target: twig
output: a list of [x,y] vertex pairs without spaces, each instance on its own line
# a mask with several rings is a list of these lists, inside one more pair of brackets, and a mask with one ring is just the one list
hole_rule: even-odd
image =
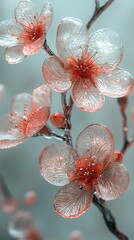
[[47,39],[46,38],[42,48],[51,56],[55,56],[54,52],[51,50],[47,43]]
[[102,214],[105,222],[107,226],[111,233],[117,237],[118,239],[123,240],[128,240],[128,237],[119,231],[117,227],[115,219],[112,214],[111,212],[104,203],[104,201],[102,199],[98,198],[94,195],[93,200],[94,205],[97,207]]
[[92,17],[88,22],[86,26],[87,26],[87,29],[89,29],[101,14],[112,4],[114,0],[110,0],[106,2],[103,6],[100,6],[100,4],[99,0],[95,0],[95,10]]
[[123,145],[121,151],[124,154],[129,147],[134,143],[134,136],[130,141],[128,138],[128,132],[127,119],[126,110],[128,103],[128,98],[126,97],[121,97],[123,98],[118,98],[117,100],[119,105],[122,118],[122,123],[123,127],[122,125],[123,137]]
[[11,198],[12,196],[4,180],[2,176],[0,174],[0,188],[2,193],[5,198]]

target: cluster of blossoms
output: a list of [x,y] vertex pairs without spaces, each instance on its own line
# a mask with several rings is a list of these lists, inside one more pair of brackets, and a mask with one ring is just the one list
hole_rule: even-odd
[[[120,98],[127,95],[133,91],[134,87],[134,82],[130,74],[125,70],[118,66],[123,56],[123,44],[121,39],[118,34],[109,29],[101,29],[88,36],[88,31],[85,25],[78,19],[66,17],[58,26],[56,43],[57,49],[57,54],[47,58],[44,62],[42,68],[43,75],[46,83],[42,84],[34,89],[32,95],[25,93],[19,94],[14,97],[12,101],[10,114],[0,117],[0,149],[16,146],[35,134],[41,132],[49,118],[54,127],[66,129],[65,124],[68,119],[64,114],[55,113],[50,117],[50,107],[52,103],[51,94],[51,89],[65,94],[72,87],[71,97],[76,106],[81,109],[88,112],[94,112],[99,110],[104,105],[105,96]],[[71,146],[67,144],[59,144],[51,145],[43,149],[39,157],[39,165],[42,176],[50,183],[62,187],[55,196],[54,207],[57,213],[66,218],[76,218],[83,214],[89,207],[95,193],[99,197],[105,200],[111,200],[116,198],[122,194],[127,188],[129,183],[129,176],[127,171],[122,162],[122,153],[118,152],[114,152],[114,146],[112,133],[105,126],[98,124],[93,124],[85,128],[79,135],[76,141],[76,150]],[[7,20],[0,23],[0,46],[6,47],[5,54],[5,58],[8,63],[13,64],[21,62],[27,55],[31,55],[35,53],[45,46],[46,42],[46,33],[51,24],[53,12],[51,5],[46,3],[39,17],[32,0],[22,0],[17,6],[15,10],[15,20]]]

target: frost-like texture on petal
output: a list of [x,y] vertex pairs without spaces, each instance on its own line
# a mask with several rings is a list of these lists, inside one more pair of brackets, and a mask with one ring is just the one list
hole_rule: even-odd
[[77,156],[76,155],[75,151],[71,148],[71,146],[64,144],[54,144],[56,145],[51,145],[46,148],[44,148],[39,157],[39,164],[41,173],[45,180],[54,185],[61,186],[62,186],[68,183],[69,181],[69,179],[67,175],[67,172],[69,164],[73,162]]
[[53,9],[49,2],[46,2],[38,19],[38,21],[41,21],[45,28],[45,31],[46,33],[51,24],[53,16]]
[[66,91],[72,86],[72,82],[70,80],[70,73],[64,71],[64,67],[62,66],[59,58],[55,57],[50,57],[44,61],[42,68],[42,70],[44,78],[49,86],[56,91],[62,92]]
[[78,57],[82,56],[83,52],[87,51],[88,45],[88,32],[85,25],[81,22],[81,20],[75,18],[67,17],[62,20],[58,27],[57,34],[57,47],[58,55],[62,58],[66,58],[70,56],[70,55],[77,58]]
[[40,38],[33,42],[31,40],[31,43],[27,45],[26,44],[23,48],[23,54],[28,55],[32,55],[39,51],[43,45],[45,40],[45,35],[41,36]]
[[92,201],[93,193],[92,191],[85,191],[84,189],[80,189],[78,184],[75,182],[73,182],[67,185],[66,185],[59,190],[56,195],[54,203],[54,207],[57,213],[61,215],[62,217],[67,218],[76,218],[82,215],[89,207]]
[[103,177],[98,180],[98,185],[96,186],[96,190],[99,197],[105,200],[112,200],[118,197],[123,194],[126,189],[128,188],[129,182],[129,177],[128,172],[124,165],[114,162],[115,163],[110,163],[106,169],[105,170],[102,176]]
[[5,60],[10,64],[16,64],[22,61],[25,57],[25,56],[22,51],[23,51],[23,47],[19,45],[15,46],[7,48],[6,47],[5,54]]
[[111,97],[122,97],[127,95],[132,92],[132,91],[134,88],[134,80],[133,80],[131,75],[126,71],[125,70],[120,68],[116,68],[108,73],[103,74],[98,76],[96,80],[96,84],[99,90],[105,95]]
[[33,2],[29,0],[21,0],[17,5],[17,7],[15,9],[15,15],[16,21],[23,25],[27,25],[29,23],[35,23],[38,17],[38,15],[37,11]]
[[0,46],[9,47],[14,46],[18,44],[18,39],[17,39],[19,35],[22,30],[22,29],[21,25],[17,24],[15,20],[11,19],[9,20],[7,20],[0,22]]
[[14,116],[25,117],[23,116],[28,117],[31,112],[32,108],[31,109],[32,101],[32,96],[30,94],[26,93],[21,93],[23,94],[18,94],[14,96],[12,101],[11,108],[11,114]]
[[46,108],[42,107],[41,108],[36,111],[37,112],[31,112],[33,113],[29,116],[26,129],[26,133],[28,137],[32,136],[33,135],[39,131],[44,126],[48,119],[50,114],[50,112],[49,108],[45,107]]
[[111,67],[115,66],[121,61],[123,53],[123,44],[122,40],[118,34],[110,29],[105,28],[95,31],[89,38],[89,52],[90,56],[93,56],[94,54],[94,58],[96,62],[97,63],[104,66],[105,67]]
[[4,97],[5,93],[5,86],[4,85],[0,83],[0,100]]
[[15,128],[15,127],[11,122],[11,116],[7,114],[8,115],[5,115],[1,117],[0,118],[0,149],[2,149],[14,147],[22,143],[26,138],[26,136],[22,135],[24,134],[20,132],[19,129]]
[[35,111],[39,109],[41,107],[51,107],[52,101],[52,93],[50,88],[44,83],[45,84],[42,84],[38,86],[33,90],[32,97],[32,110]]
[[76,141],[76,150],[78,154],[80,157],[85,156],[89,156],[93,159],[91,160],[102,162],[105,164],[107,164],[113,156],[113,151],[114,145],[112,133],[105,127],[102,125],[97,124],[94,124],[90,125],[81,132],[78,137]]
[[72,97],[74,102],[77,106],[79,108],[85,111],[90,112],[94,112],[98,110],[103,106],[105,99],[104,97],[98,90],[90,81],[91,80],[85,79],[87,80],[82,79],[77,81],[76,82],[72,90]]

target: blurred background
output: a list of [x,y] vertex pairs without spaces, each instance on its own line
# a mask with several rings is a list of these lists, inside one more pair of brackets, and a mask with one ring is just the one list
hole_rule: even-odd
[[[47,183],[41,176],[38,164],[38,158],[39,154],[43,148],[52,143],[55,143],[59,140],[49,140],[42,138],[30,138],[21,145],[7,150],[0,150],[0,175],[2,175],[12,194],[19,200],[21,210],[28,209],[32,212],[35,220],[35,224],[41,232],[44,239],[50,237],[54,237],[58,240],[67,240],[69,233],[75,229],[78,229],[83,232],[85,240],[112,240],[116,239],[108,230],[101,215],[94,205],[92,204],[89,210],[81,217],[77,219],[70,220],[62,218],[55,213],[53,209],[53,199],[58,188]],[[4,49],[0,47],[0,82],[6,86],[6,93],[4,98],[0,103],[0,116],[9,112],[11,99],[15,94],[23,92],[32,92],[33,88],[39,84],[44,82],[41,70],[43,61],[47,57],[47,53],[43,50],[31,57],[27,57],[23,62],[16,65],[8,65],[4,60]],[[129,71],[134,77],[134,0],[129,0],[125,1],[119,0],[115,0],[109,9],[104,12],[90,29],[90,33],[100,28],[108,27],[119,33],[124,42],[124,58],[120,66]],[[72,134],[74,144],[78,134],[88,125],[92,123],[100,123],[106,125],[113,133],[115,141],[115,149],[120,150],[122,146],[122,121],[116,99],[107,98],[104,107],[96,113],[87,113],[82,111],[74,106],[72,117],[72,126],[73,124]],[[134,240],[134,222],[133,218],[134,214],[134,145],[127,152],[124,157],[124,163],[128,170],[130,175],[130,184],[129,188],[124,195],[116,200],[106,203],[115,217],[120,230],[128,235],[129,239]],[[47,34],[48,43],[52,50],[56,52],[55,44],[56,34],[56,30],[59,23],[64,17],[70,16],[79,18],[86,24],[91,17],[94,10],[94,0],[49,0],[53,7],[54,11],[54,17],[52,25]],[[14,17],[14,9],[18,1],[16,0],[0,0],[0,21]],[[0,210],[0,240],[8,240],[12,239],[7,232],[7,226],[12,216],[4,213]],[[34,190],[37,194],[37,202],[35,206],[28,207],[23,203],[24,193],[29,190]],[[132,108],[134,104],[134,93],[129,98],[129,104],[127,110],[129,130],[128,131],[130,136],[134,135],[134,124],[130,118]],[[54,92],[53,97],[53,104],[51,113],[61,110],[60,98],[60,94]],[[34,0],[39,12],[44,4],[44,0]],[[100,0],[101,5],[105,2]]]

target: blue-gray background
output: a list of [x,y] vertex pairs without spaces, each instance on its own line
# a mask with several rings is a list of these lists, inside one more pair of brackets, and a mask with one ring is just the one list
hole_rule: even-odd
[[[23,202],[24,193],[28,190],[36,190],[38,198],[36,206],[30,208],[34,216],[36,224],[46,238],[54,236],[59,240],[67,240],[70,232],[75,229],[81,230],[84,234],[85,240],[112,240],[116,239],[107,229],[101,215],[96,208],[92,205],[88,211],[81,217],[77,219],[71,220],[64,219],[57,215],[53,210],[53,201],[57,188],[47,183],[40,175],[38,164],[38,155],[43,148],[56,140],[46,140],[43,138],[30,139],[21,145],[15,148],[7,150],[0,150],[0,171],[14,196],[20,200],[21,209],[27,209]],[[0,48],[0,81],[7,87],[6,96],[0,104],[0,115],[9,112],[11,99],[15,93],[27,92],[31,93],[32,89],[39,84],[44,82],[41,70],[42,64],[47,55],[43,50],[35,55],[26,59],[21,63],[17,65],[9,65],[5,62],[3,57],[4,49]],[[134,76],[134,0],[116,0],[113,4],[96,22],[93,26],[90,32],[100,28],[108,27],[118,32],[124,40],[124,57],[121,66],[126,69]],[[72,118],[73,129],[72,132],[74,142],[79,132],[91,123],[101,123],[109,127],[113,133],[115,140],[115,149],[120,149],[122,145],[122,138],[121,119],[118,106],[115,99],[107,98],[104,107],[96,113],[89,114],[74,107]],[[132,146],[125,155],[124,159],[124,163],[128,169],[131,181],[128,191],[121,197],[113,201],[107,203],[113,213],[117,221],[119,227],[123,232],[127,233],[130,239],[134,240],[134,149]],[[50,47],[55,51],[55,45],[56,29],[60,20],[67,16],[79,18],[86,24],[94,11],[94,0],[50,0],[54,10],[54,17],[52,25],[47,36]],[[17,4],[17,0],[0,0],[0,21],[7,19],[13,18],[13,14],[14,8]],[[11,239],[7,233],[6,229],[10,216],[5,214],[0,211],[0,240],[6,240]],[[53,99],[53,103],[52,112],[57,111],[61,109],[60,100],[60,94],[54,92]],[[134,101],[134,94],[129,97],[129,106],[127,110],[128,117],[130,118],[130,114]],[[129,135],[134,134],[134,124],[129,119]],[[39,12],[44,4],[44,0],[34,0],[37,5]]]

